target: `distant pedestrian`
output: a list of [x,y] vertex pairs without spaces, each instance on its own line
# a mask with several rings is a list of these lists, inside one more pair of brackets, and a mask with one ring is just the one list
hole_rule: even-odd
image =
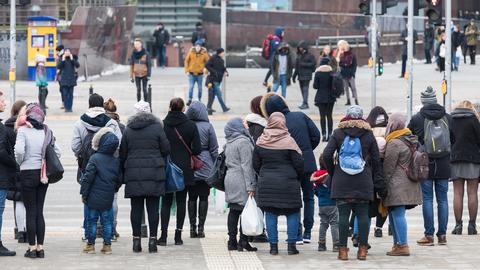
[[268,62],[269,60],[269,66],[268,71],[264,80],[263,85],[268,88],[268,81],[273,71],[273,65],[272,67],[274,57],[277,52],[278,48],[282,42],[285,36],[285,28],[280,26],[275,29],[275,33],[272,38],[269,45],[270,46],[269,55]]
[[[408,56],[408,33],[407,26],[401,33],[400,40],[402,43],[402,65],[400,78],[405,78],[406,69]],[[413,57],[415,57],[416,53],[416,48],[415,44],[418,39],[418,35],[416,30],[413,30],[413,45],[414,43],[413,50]]]
[[344,81],[344,86],[347,98],[346,106],[351,105],[350,96],[350,89],[354,100],[356,105],[358,105],[358,99],[357,90],[356,86],[355,79],[357,68],[357,59],[355,55],[352,51],[348,42],[344,40],[338,41],[338,53],[340,72],[342,77]]
[[245,119],[246,122],[249,130],[249,132],[255,142],[256,142],[258,138],[262,135],[263,131],[267,124],[267,120],[263,117],[261,110],[261,104],[262,96],[257,96],[250,101],[250,111],[251,113],[246,116]]
[[434,45],[435,33],[435,31],[429,22],[425,23],[425,27],[423,39],[424,50],[425,58],[425,64],[431,64],[432,62],[432,54],[431,56],[432,49]]
[[436,49],[436,53],[437,61],[440,73],[445,71],[446,51],[446,46],[445,42],[446,40],[446,35],[444,32],[441,36],[441,40],[438,44],[438,46]]
[[319,108],[322,139],[323,142],[327,142],[333,131],[333,109],[336,102],[336,97],[332,94],[333,80],[332,76],[333,70],[329,63],[329,58],[325,57],[320,61],[320,66],[316,70],[314,79],[313,88],[317,90],[315,97],[315,105]]
[[471,18],[470,24],[466,27],[465,34],[467,46],[467,48],[470,53],[471,65],[475,65],[476,49],[478,41],[478,37],[480,33],[477,26],[475,24],[475,20]]
[[[323,49],[321,53],[320,52],[320,56],[319,63],[323,58],[327,58],[329,59],[328,64],[329,65],[331,66],[333,72],[336,73],[338,70],[338,63],[334,53],[337,51],[332,50],[331,46],[327,45],[323,48]],[[320,66],[322,64],[319,64],[319,65]]]
[[193,94],[195,83],[197,83],[198,91],[198,100],[201,101],[202,95],[203,78],[204,74],[205,66],[208,61],[210,57],[207,51],[203,46],[203,40],[197,40],[194,47],[190,49],[185,59],[184,65],[185,69],[185,73],[187,74],[189,81],[189,98],[186,106],[190,106],[193,98]]
[[[61,70],[57,68],[55,80],[59,83],[59,91],[61,95],[62,105],[61,109],[65,109],[64,104],[65,100],[65,96],[62,88],[60,83],[61,77]],[[58,45],[55,50],[56,54],[56,64],[58,68],[58,64],[62,61],[64,52],[65,52],[65,49],[63,45]]]
[[214,111],[212,108],[212,106],[216,96],[220,104],[224,113],[230,110],[226,105],[223,99],[221,89],[221,83],[223,79],[224,75],[229,76],[229,74],[226,68],[224,59],[225,55],[225,51],[222,47],[216,50],[216,54],[209,59],[205,66],[209,73],[206,84],[208,88],[208,102],[207,106],[209,115],[211,115]]
[[455,22],[454,26],[454,30],[452,33],[452,38],[451,36],[452,47],[451,51],[452,59],[451,57],[452,63],[452,70],[454,71],[458,71],[459,69],[460,61],[461,53],[462,55],[461,48],[462,44],[465,39],[465,38],[464,34],[460,32],[459,24]]
[[191,41],[192,45],[196,45],[194,44],[199,40],[203,40],[203,46],[206,47],[207,41],[207,32],[204,30],[203,25],[201,22],[197,22],[195,26],[195,29],[192,35]]
[[165,68],[166,64],[166,48],[170,42],[170,35],[167,29],[165,29],[163,22],[159,22],[156,27],[154,31],[153,36],[155,40],[155,44],[157,51],[157,61],[158,65],[162,68]]
[[295,71],[294,71],[292,80],[294,84],[298,78],[300,89],[302,94],[303,102],[299,107],[299,109],[308,109],[309,107],[308,102],[309,86],[312,79],[312,75],[315,70],[316,66],[316,60],[314,55],[309,52],[308,46],[305,41],[301,41],[297,47],[297,54],[295,66]]
[[40,106],[41,106],[45,113],[47,108],[46,103],[46,99],[48,95],[48,83],[45,65],[46,61],[46,57],[43,55],[39,54],[35,57],[36,69],[36,75],[35,77],[36,85],[38,88],[38,98]]
[[273,59],[272,66],[272,73],[274,80],[272,88],[272,92],[276,92],[280,86],[282,88],[281,93],[282,97],[286,98],[287,86],[291,84],[292,75],[294,66],[293,60],[292,53],[288,44],[282,43],[278,48]]
[[62,60],[58,62],[57,67],[60,71],[60,79],[59,81],[64,97],[65,112],[69,113],[72,112],[74,87],[77,85],[77,73],[76,69],[80,66],[76,56],[71,53],[70,49],[66,49],[62,56]]
[[143,46],[141,39],[136,38],[134,42],[134,49],[130,58],[130,74],[131,82],[135,83],[137,91],[137,101],[142,100],[142,91],[143,93],[143,100],[148,102],[147,93],[147,84],[151,77],[151,59],[149,54]]

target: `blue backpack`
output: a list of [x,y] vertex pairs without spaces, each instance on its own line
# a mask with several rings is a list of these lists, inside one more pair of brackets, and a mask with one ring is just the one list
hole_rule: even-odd
[[362,147],[361,143],[360,138],[352,138],[347,135],[344,140],[340,149],[339,158],[339,164],[341,169],[346,173],[350,175],[355,175],[363,172],[365,166],[365,162],[363,158],[362,151]]

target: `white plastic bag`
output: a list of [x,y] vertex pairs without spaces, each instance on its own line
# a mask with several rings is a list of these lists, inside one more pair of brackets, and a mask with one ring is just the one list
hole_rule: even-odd
[[244,235],[251,236],[257,236],[263,234],[264,224],[263,215],[262,211],[258,208],[255,200],[253,197],[249,197],[241,215],[241,221],[242,231]]

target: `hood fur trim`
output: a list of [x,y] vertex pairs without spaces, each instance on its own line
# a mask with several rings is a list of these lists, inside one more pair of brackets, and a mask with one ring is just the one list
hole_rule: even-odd
[[[265,119],[268,119],[269,117],[266,106],[268,99],[273,96],[276,96],[277,94],[273,92],[269,92],[265,94],[264,94],[261,100],[260,107],[262,114]],[[277,95],[281,98],[282,98],[285,103],[288,109],[288,104],[286,100],[280,95]]]
[[361,120],[348,120],[339,123],[338,127],[342,129],[351,128],[358,128],[367,130],[371,130],[371,128],[367,121]]
[[99,147],[100,141],[103,135],[104,135],[110,132],[114,134],[114,130],[112,128],[108,127],[104,127],[99,130],[99,131],[95,133],[94,137],[92,139],[92,149],[95,151],[97,151]]
[[331,66],[329,65],[323,65],[319,66],[316,70],[316,72],[332,72],[333,70]]
[[262,126],[265,127],[267,126],[267,120],[260,115],[252,113],[250,114],[249,114],[245,117],[245,121],[252,123],[254,123]]

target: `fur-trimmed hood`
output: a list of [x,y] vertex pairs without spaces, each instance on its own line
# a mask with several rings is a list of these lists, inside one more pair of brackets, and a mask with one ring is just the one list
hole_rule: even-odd
[[361,119],[352,119],[348,120],[345,120],[340,122],[338,126],[338,128],[342,129],[345,133],[351,137],[355,137],[356,138],[361,137],[364,133],[369,132],[373,131],[372,130],[369,124],[365,120]]
[[154,114],[141,112],[130,117],[127,123],[127,127],[134,129],[142,129],[148,126],[159,123],[161,124],[160,119],[153,115]]
[[119,144],[119,140],[118,139],[114,133],[113,129],[108,127],[103,127],[105,128],[102,128],[96,133],[92,139],[92,149],[99,153],[108,154],[113,155],[117,149]]
[[318,67],[315,71],[316,72],[332,72],[333,70],[331,66],[329,65],[322,65]]
[[263,117],[260,115],[254,113],[250,113],[252,114],[248,114],[245,118],[245,122],[246,120],[247,122],[257,124],[261,126],[266,127],[267,125],[267,120]]
[[264,94],[261,100],[260,107],[262,112],[263,118],[268,119],[270,115],[271,114],[275,112],[280,112],[284,114],[290,112],[286,101],[283,97],[272,92],[271,92]]

